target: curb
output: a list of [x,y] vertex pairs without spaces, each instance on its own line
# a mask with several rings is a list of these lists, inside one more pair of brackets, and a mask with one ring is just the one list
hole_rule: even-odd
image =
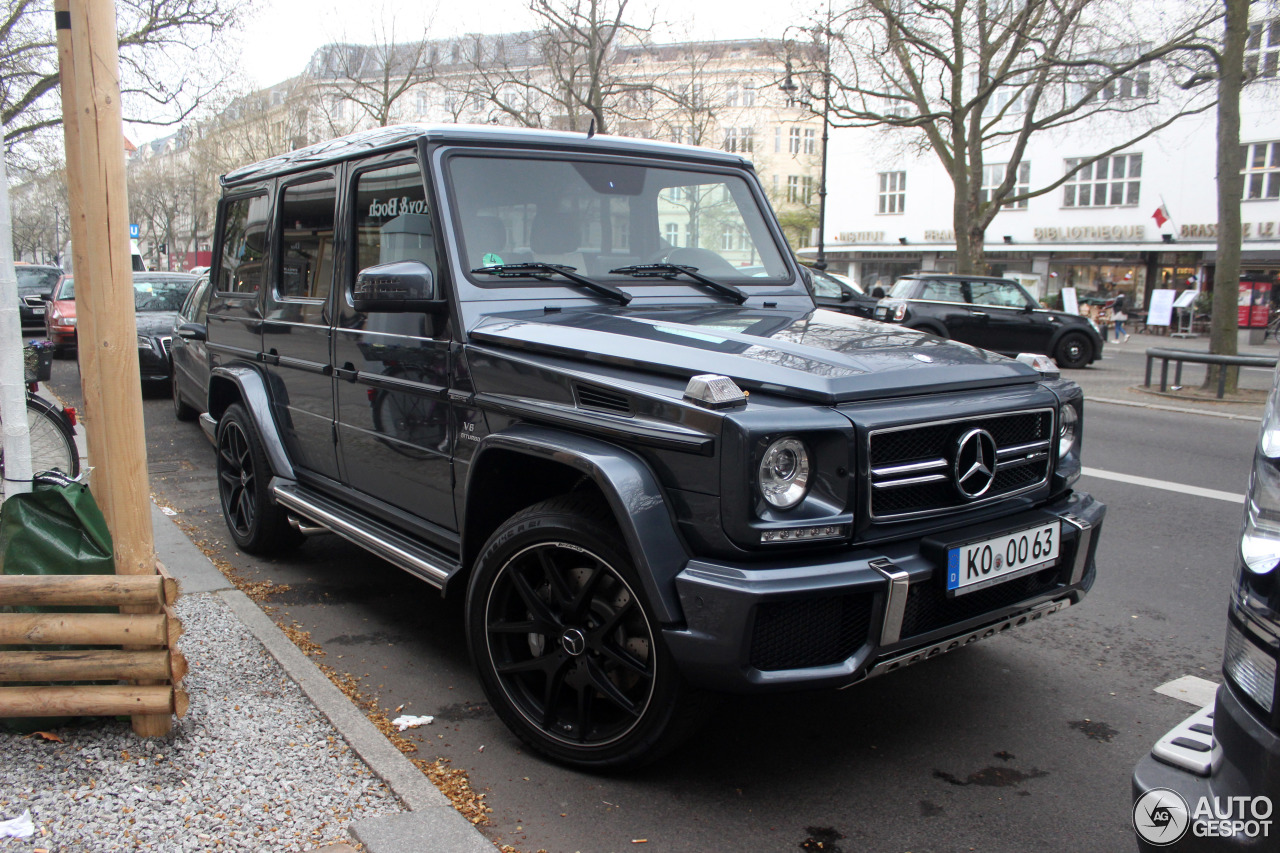
[[1170,406],[1161,404],[1088,396],[1087,393],[1085,398],[1088,402],[1148,409],[1175,413],[1199,415],[1231,420],[1249,421],[1259,423],[1263,420],[1257,416],[1217,412],[1193,408]]
[[153,503],[152,510],[157,556],[185,593],[213,593],[222,599],[343,737],[356,754],[392,791],[410,811],[395,815],[363,819],[350,824],[347,831],[371,853],[494,853],[494,845],[454,809],[448,799],[353,706],[348,698],[297,648],[256,604],[228,581],[175,523]]

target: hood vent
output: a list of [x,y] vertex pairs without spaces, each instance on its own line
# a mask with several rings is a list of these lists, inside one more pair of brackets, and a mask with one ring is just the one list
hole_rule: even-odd
[[575,385],[574,389],[578,407],[585,410],[599,411],[628,416],[633,415],[631,400],[625,395],[615,391],[584,385]]

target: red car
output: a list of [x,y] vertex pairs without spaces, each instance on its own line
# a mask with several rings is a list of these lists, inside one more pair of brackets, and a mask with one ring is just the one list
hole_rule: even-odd
[[49,302],[44,318],[47,338],[55,345],[55,355],[61,355],[75,348],[76,344],[76,308],[73,279],[69,276],[63,276],[54,289]]

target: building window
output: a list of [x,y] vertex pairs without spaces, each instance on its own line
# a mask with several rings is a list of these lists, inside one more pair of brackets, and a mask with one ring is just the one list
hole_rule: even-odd
[[430,111],[430,97],[428,93],[424,91],[420,91],[416,93],[417,111],[420,116],[426,116]]
[[673,247],[679,247],[679,229],[680,227],[678,223],[667,223],[665,226],[665,237],[667,242]]
[[878,214],[894,214],[903,213],[905,209],[905,171],[879,172]]
[[739,131],[739,151],[749,153],[754,151],[754,128],[741,128]]
[[332,96],[331,103],[331,110],[332,117],[336,120],[341,120],[345,118],[345,98],[340,95]]
[[774,153],[780,153],[781,151],[782,127],[775,127]]
[[724,143],[723,149],[730,152],[736,152],[738,149],[738,128],[728,128],[725,130]]
[[[983,176],[980,194],[980,202],[985,203],[991,201],[992,193],[1004,182],[1007,164],[988,164],[983,166]],[[1030,167],[1028,162],[1019,163],[1016,181],[1012,189],[1013,194],[1028,192],[1030,182],[1029,175]],[[1028,209],[1028,200],[1024,199],[1017,202],[1003,205],[1003,209]]]
[[1247,76],[1251,78],[1257,77],[1276,78],[1280,70],[1280,17],[1268,21],[1251,24],[1245,52],[1245,68]]
[[[1082,168],[1072,176],[1064,186],[1063,207],[1136,206],[1139,202],[1142,154],[1130,154],[1103,158]],[[1068,172],[1076,168],[1081,162],[1080,158],[1065,160],[1065,167]]]
[[786,199],[788,203],[792,203],[799,202],[801,198],[801,180],[800,176],[794,175],[787,176],[787,195]]
[[808,205],[812,204],[813,196],[813,176],[804,176],[802,180],[802,199],[804,204]]
[[1244,166],[1243,173],[1245,177],[1244,199],[1280,199],[1280,142],[1274,141],[1241,145]]
[[739,90],[737,84],[731,84],[726,88],[725,101],[726,106],[731,107],[737,107],[739,102]]
[[1150,81],[1150,72],[1148,68],[1136,69],[1128,75],[1107,82],[1099,94],[1101,100],[1115,100],[1142,99],[1148,96]]
[[807,128],[804,132],[804,137],[803,150],[805,154],[814,154],[817,152],[816,139],[816,130]]
[[793,127],[789,129],[789,153],[794,155],[801,153],[801,128],[797,127]]
[[744,81],[742,89],[742,107],[753,107],[755,103],[756,92],[755,87],[756,85],[754,81]]

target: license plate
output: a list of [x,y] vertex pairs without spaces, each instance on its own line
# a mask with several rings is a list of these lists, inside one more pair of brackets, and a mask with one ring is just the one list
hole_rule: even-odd
[[45,309],[41,308],[36,308],[31,310],[34,316],[45,316]]
[[951,548],[948,552],[947,589],[955,595],[960,595],[1047,567],[1055,563],[1059,555],[1060,521],[1055,521],[1039,526]]

